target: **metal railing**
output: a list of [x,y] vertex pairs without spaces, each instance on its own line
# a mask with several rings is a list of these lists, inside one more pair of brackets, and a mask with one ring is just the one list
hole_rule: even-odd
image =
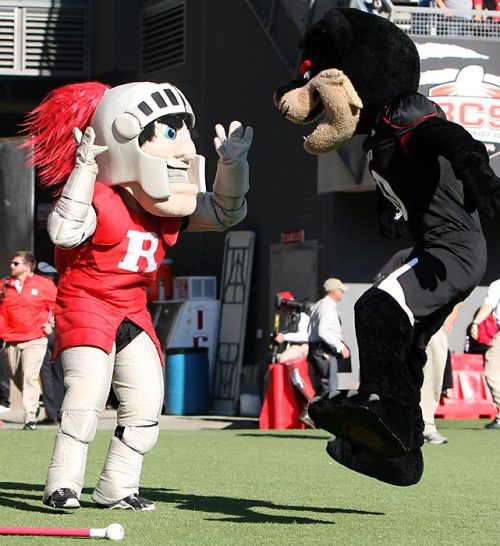
[[498,40],[500,36],[500,11],[456,10],[446,10],[439,8],[424,8],[393,5],[389,12],[389,19],[395,24],[411,36],[447,36],[477,39]]
[[412,37],[433,36],[452,37],[496,41],[500,40],[500,11],[478,11],[474,10],[462,11],[444,10],[440,8],[425,8],[409,6],[396,5],[390,0],[245,0],[261,25],[278,55],[291,75],[295,74],[300,53],[297,44],[308,26],[321,17],[326,10],[341,3],[345,7],[351,7],[389,19]]

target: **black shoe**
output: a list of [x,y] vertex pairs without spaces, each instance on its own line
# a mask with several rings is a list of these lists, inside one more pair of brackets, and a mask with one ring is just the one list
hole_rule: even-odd
[[22,429],[25,430],[36,430],[36,424],[34,421],[30,421],[30,422],[25,423]]
[[155,506],[153,502],[149,500],[139,496],[138,494],[132,494],[117,502],[108,505],[96,503],[99,508],[116,509],[121,509],[137,511],[150,511],[155,510]]
[[44,504],[51,507],[60,509],[65,508],[72,509],[79,508],[80,504],[76,493],[74,490],[67,488],[60,488],[52,493],[48,498],[43,501]]
[[500,417],[496,417],[494,420],[487,424],[486,424],[484,428],[487,429],[500,429]]

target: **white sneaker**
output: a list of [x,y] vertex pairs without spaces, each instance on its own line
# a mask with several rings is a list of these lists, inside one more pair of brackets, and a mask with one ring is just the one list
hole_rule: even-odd
[[12,409],[11,408],[3,405],[0,405],[0,414],[8,412]]
[[300,421],[305,424],[307,428],[315,429],[316,427],[314,422],[309,415],[306,407],[302,412],[299,418]]
[[448,442],[447,438],[443,436],[438,432],[436,431],[432,431],[434,432],[424,433],[424,439],[426,443],[435,444],[444,444]]

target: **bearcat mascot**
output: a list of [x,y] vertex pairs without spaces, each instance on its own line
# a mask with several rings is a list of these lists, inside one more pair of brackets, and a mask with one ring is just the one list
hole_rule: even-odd
[[232,121],[227,135],[221,124],[216,126],[215,145],[219,160],[212,192],[205,192],[203,158],[197,155],[191,135],[195,122],[193,110],[183,93],[173,85],[144,82],[131,83],[111,88],[96,81],[67,85],[54,91],[27,117],[28,145],[32,145],[32,162],[39,168],[42,184],[54,189],[58,199],[48,218],[49,235],[56,246],[56,262],[60,277],[56,309],[56,337],[54,357],[61,353],[66,387],[61,420],[43,496],[44,503],[55,508],[79,508],[89,442],[94,439],[98,419],[112,385],[118,399],[117,424],[98,483],[91,497],[98,506],[144,511],[154,509],[154,503],[138,495],[143,456],[154,446],[158,436],[158,423],[163,401],[162,351],[146,307],[146,288],[153,280],[167,248],[175,243],[181,231],[222,231],[245,218],[249,171],[246,157],[252,138],[252,130]]
[[382,234],[396,237],[405,227],[415,245],[405,264],[386,276],[362,295],[355,305],[355,323],[360,362],[360,383],[357,391],[331,392],[310,403],[309,414],[316,424],[334,435],[327,445],[327,453],[341,464],[355,471],[395,485],[405,486],[418,483],[423,471],[423,424],[419,403],[426,344],[458,302],[466,298],[483,277],[486,264],[486,248],[477,211],[490,216],[500,211],[500,180],[491,169],[485,147],[460,126],[447,120],[440,107],[417,92],[420,73],[418,53],[412,41],[389,20],[353,9],[331,9],[307,31],[300,45],[303,50],[299,78],[275,90],[274,100],[282,115],[294,123],[307,124],[321,118],[317,126],[305,140],[305,150],[316,155],[337,149],[358,134],[368,135],[364,144],[380,203],[379,217]]

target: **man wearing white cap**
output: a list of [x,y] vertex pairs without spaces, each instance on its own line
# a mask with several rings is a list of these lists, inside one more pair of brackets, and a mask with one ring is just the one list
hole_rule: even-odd
[[336,304],[342,299],[344,293],[349,288],[336,278],[328,278],[323,285],[325,296],[312,307],[309,328],[309,352],[308,356],[310,377],[315,389],[315,394],[319,396],[331,390],[335,390],[338,385],[338,365],[337,358],[349,358],[350,350],[343,341],[340,321]]

